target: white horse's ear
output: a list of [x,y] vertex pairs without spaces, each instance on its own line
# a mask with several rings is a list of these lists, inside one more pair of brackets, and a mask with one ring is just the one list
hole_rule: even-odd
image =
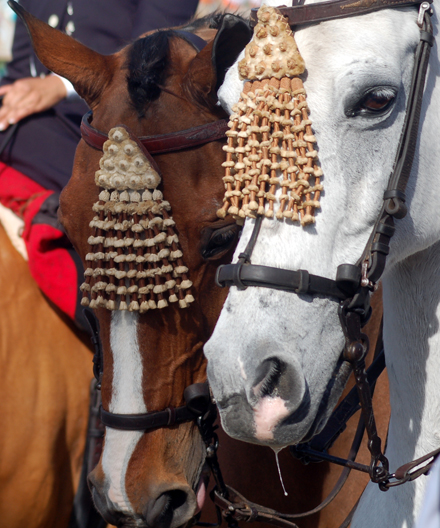
[[215,105],[217,102],[217,91],[219,86],[223,83],[225,76],[227,70],[233,65],[239,54],[253,36],[249,26],[242,18],[227,13],[223,18],[221,25],[213,41],[200,51],[191,63],[186,75],[185,86],[188,93],[197,102],[205,106],[210,104]]
[[223,82],[227,71],[234,63],[240,53],[245,47],[251,39],[253,33],[247,22],[239,16],[227,14],[223,18],[221,26],[214,40],[212,55],[212,61],[216,74],[216,83],[215,90],[216,92]]
[[69,80],[73,85],[78,94],[92,107],[97,104],[99,96],[112,77],[116,61],[114,56],[105,56],[98,53],[58,30],[51,27],[28,12],[14,0],[10,0],[8,4],[23,21],[29,33],[33,47],[40,61],[51,71]]

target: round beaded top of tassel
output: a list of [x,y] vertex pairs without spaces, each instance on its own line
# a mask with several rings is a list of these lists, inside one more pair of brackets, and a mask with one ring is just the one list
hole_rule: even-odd
[[316,141],[312,131],[305,91],[302,81],[298,76],[304,72],[305,66],[286,18],[275,8],[264,6],[258,10],[259,23],[255,26],[253,40],[246,46],[245,57],[238,65],[241,79],[246,80],[239,102],[234,106],[227,133],[228,143],[224,148],[227,157],[223,165],[225,169],[225,194],[223,206],[217,213],[222,219],[229,213],[242,222],[244,218],[260,215],[281,220],[285,218],[300,222],[303,227],[315,221],[315,209],[320,207],[319,199],[322,188],[320,181],[322,171],[318,164],[318,156],[314,146]]
[[90,252],[85,256],[89,265],[85,271],[85,281],[80,288],[84,293],[80,304],[93,308],[104,307],[110,310],[124,310],[145,312],[150,309],[163,308],[170,302],[178,302],[180,307],[184,308],[194,301],[190,288],[192,284],[187,275],[188,269],[184,264],[177,234],[174,229],[175,223],[170,214],[170,204],[163,199],[162,192],[157,188],[161,181],[158,168],[151,156],[133,134],[125,126],[119,126],[109,131],[109,140],[104,143],[100,167],[95,176],[95,182],[101,189],[98,202],[93,205],[95,216],[90,223],[93,233],[89,238]]

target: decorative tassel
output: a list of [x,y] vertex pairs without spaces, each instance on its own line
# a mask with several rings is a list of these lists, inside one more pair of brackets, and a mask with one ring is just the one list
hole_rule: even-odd
[[188,270],[183,263],[178,237],[174,229],[175,224],[170,214],[170,205],[157,188],[161,181],[158,169],[154,161],[136,137],[123,125],[109,131],[109,140],[105,142],[99,169],[95,176],[95,182],[101,189],[98,202],[92,207],[96,214],[90,224],[94,234],[89,237],[90,252],[85,257],[90,264],[85,273],[85,281],[81,287],[83,294],[81,304],[93,308],[104,307],[110,310],[123,310],[145,312],[151,309],[164,308],[171,302],[177,302],[179,296],[184,289],[185,307],[194,300],[190,291],[192,284],[187,276]]
[[[254,39],[246,46],[245,57],[238,65],[240,77],[251,82],[246,82],[238,104],[234,106],[227,133],[228,142],[224,149],[226,153],[224,184],[225,188],[224,205],[217,213],[222,219],[229,213],[242,222],[244,218],[263,214],[269,218],[297,220],[304,226],[315,222],[314,211],[320,207],[319,199],[322,188],[320,181],[323,172],[318,165],[317,153],[314,147],[316,140],[312,131],[305,91],[299,75],[305,71],[304,62],[298,50],[287,20],[274,8],[263,6],[258,11],[259,22],[254,29]],[[275,204],[279,205],[275,215]]]

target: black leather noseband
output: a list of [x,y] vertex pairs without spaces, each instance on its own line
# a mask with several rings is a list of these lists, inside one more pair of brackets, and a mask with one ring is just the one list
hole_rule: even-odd
[[195,421],[198,418],[205,415],[212,405],[208,384],[206,382],[191,385],[185,389],[184,396],[186,404],[177,408],[169,407],[161,411],[150,412],[139,414],[117,414],[101,409],[100,417],[102,422],[105,426],[120,430],[133,431],[141,431],[145,432],[155,429],[165,427],[171,427],[178,424]]

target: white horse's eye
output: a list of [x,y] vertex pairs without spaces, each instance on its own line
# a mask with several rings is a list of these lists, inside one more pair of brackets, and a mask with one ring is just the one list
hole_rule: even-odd
[[395,101],[397,93],[395,89],[388,87],[381,88],[376,88],[367,92],[355,106],[347,112],[347,117],[353,117],[358,115],[367,116],[379,116],[385,114],[391,107]]

